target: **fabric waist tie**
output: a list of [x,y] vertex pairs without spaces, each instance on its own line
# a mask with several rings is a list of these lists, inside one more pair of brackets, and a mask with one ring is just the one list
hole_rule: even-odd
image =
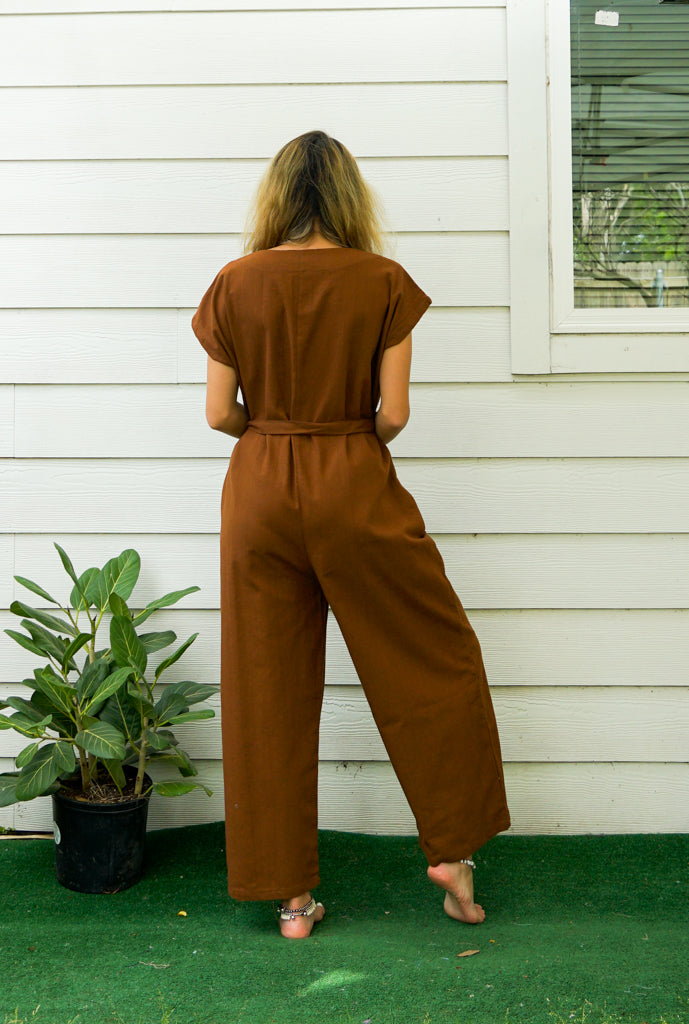
[[375,418],[358,419],[333,421],[311,422],[291,420],[278,420],[252,419],[247,422],[247,429],[251,428],[263,434],[302,434],[341,435],[364,432],[375,432]]

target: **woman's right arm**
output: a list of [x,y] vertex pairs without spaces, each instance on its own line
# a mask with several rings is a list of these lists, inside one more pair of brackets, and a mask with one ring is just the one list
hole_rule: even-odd
[[408,422],[410,413],[409,398],[409,388],[412,350],[411,341],[411,333],[400,342],[387,348],[383,355],[380,372],[380,389],[381,401],[375,416],[375,431],[382,442],[387,443],[397,436]]

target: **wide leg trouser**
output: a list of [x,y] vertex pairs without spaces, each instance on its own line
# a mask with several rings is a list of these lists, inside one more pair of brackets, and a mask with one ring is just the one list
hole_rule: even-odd
[[443,561],[412,496],[399,483],[388,449],[371,432],[337,436],[262,433],[249,429],[235,446],[223,487],[221,538],[221,701],[228,891],[236,899],[283,899],[319,885],[317,830],[318,741],[325,672],[325,645],[328,604],[337,620],[391,762],[414,815],[422,849],[430,865],[467,857],[509,824],[498,732],[478,639],[446,575]]

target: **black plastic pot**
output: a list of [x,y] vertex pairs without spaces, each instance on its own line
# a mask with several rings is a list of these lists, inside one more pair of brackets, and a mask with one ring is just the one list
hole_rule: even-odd
[[[151,793],[117,803],[96,803],[76,799],[63,789],[52,794],[55,841],[55,868],[58,882],[68,888],[86,893],[114,893],[135,885],[143,875],[148,807]],[[144,789],[151,786],[151,778],[144,775]],[[129,766],[124,766],[127,775],[131,774]]]

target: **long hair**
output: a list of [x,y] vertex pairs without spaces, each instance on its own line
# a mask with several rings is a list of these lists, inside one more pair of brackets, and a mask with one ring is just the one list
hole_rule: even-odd
[[317,219],[320,231],[324,238],[338,245],[381,254],[388,246],[383,234],[385,215],[383,205],[376,191],[363,179],[355,159],[342,143],[322,131],[315,130],[303,134],[286,143],[271,160],[255,191],[247,217],[244,233],[244,254],[273,247],[284,242],[302,243],[311,235]]

